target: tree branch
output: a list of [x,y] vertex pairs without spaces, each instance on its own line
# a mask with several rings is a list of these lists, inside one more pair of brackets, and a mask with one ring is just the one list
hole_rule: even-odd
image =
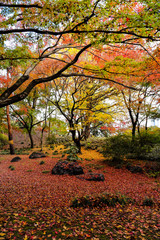
[[39,4],[9,4],[0,2],[0,7],[4,7],[15,8],[36,8],[41,9],[44,7],[37,5]]
[[[112,34],[116,34],[120,35],[122,34],[126,35],[135,36],[139,38],[148,39],[154,41],[159,41],[160,39],[160,37],[155,38],[149,35],[147,36],[135,33],[136,32],[130,31],[124,31],[118,30],[120,31],[110,30],[97,29],[93,30],[70,30],[55,32],[47,30],[42,30],[34,28],[28,28],[24,29],[14,29],[0,30],[0,34],[20,33],[34,32],[35,33],[42,34],[46,34],[55,36],[67,34],[71,33],[74,34],[80,34],[99,33]],[[125,41],[127,41],[126,39]]]
[[25,90],[20,93],[9,98],[8,97],[20,86],[29,78],[28,73],[29,70],[27,69],[24,75],[19,79],[18,79],[16,83],[14,84],[3,93],[2,94],[0,97],[0,108],[11,104],[16,102],[22,100],[27,97],[31,90],[38,84],[48,82],[53,80],[56,79],[61,76],[62,73],[75,63],[77,62],[80,56],[87,48],[91,47],[91,44],[88,44],[79,51],[71,62],[70,62],[55,74],[52,74],[54,75],[48,77],[35,79],[27,86]]
[[120,85],[126,88],[128,88],[134,90],[139,90],[137,88],[125,85],[125,84],[117,82],[117,81],[103,77],[103,78],[98,76],[94,76],[83,74],[71,73],[73,74],[61,74],[62,77],[66,77],[79,76],[88,78],[102,80],[112,82],[116,84]]

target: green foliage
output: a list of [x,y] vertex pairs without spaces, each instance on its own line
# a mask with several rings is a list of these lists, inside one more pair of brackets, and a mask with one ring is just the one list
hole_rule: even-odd
[[[6,48],[6,46],[3,50],[3,58],[4,58],[8,59],[4,61],[3,64],[0,65],[0,68],[5,69],[11,66],[14,67],[21,65],[22,67],[26,67],[27,64],[29,64],[29,58],[30,60],[33,56],[30,51],[29,48],[29,46],[24,45],[22,46],[17,46],[16,48],[12,49]],[[14,62],[13,60],[14,58]]]
[[41,165],[45,164],[45,161],[41,161],[39,164]]
[[116,195],[108,193],[104,193],[100,195],[94,196],[89,196],[87,195],[79,198],[75,198],[71,203],[71,207],[75,208],[80,207],[86,208],[87,207],[92,207],[90,208],[97,207],[102,207],[106,205],[109,206],[114,207],[118,204],[123,206],[129,203],[133,202],[134,201],[124,195],[118,194]]
[[58,151],[56,150],[51,154],[56,155],[58,154]]
[[103,149],[103,155],[106,157],[111,157],[111,160],[114,162],[121,162],[126,154],[127,154],[130,148],[131,138],[131,137],[124,134],[117,134],[119,135],[108,137],[110,138],[106,138],[106,142]]
[[46,140],[47,144],[55,144],[56,142],[56,138],[55,134],[52,133],[52,134],[48,136]]
[[1,148],[6,145],[8,144],[8,137],[4,134],[0,133],[0,148]]
[[70,145],[68,149],[63,152],[67,154],[68,154],[67,159],[67,161],[75,161],[80,160],[80,159],[77,154],[78,154],[78,148],[73,144],[71,145]]
[[102,137],[89,137],[87,140],[82,142],[82,147],[83,145],[85,149],[91,149],[96,150],[100,152],[102,152],[102,146],[104,145],[105,141],[106,138]]
[[159,158],[160,148],[160,144],[159,129],[156,133],[151,131],[142,131],[140,135],[136,135],[134,139],[133,140],[131,134],[120,134],[106,138],[106,140],[105,144],[103,148],[103,155],[108,158],[112,159],[112,163],[121,162],[124,158],[124,157],[128,158],[146,160],[154,160],[159,161],[160,157]]
[[47,143],[50,144],[55,144],[59,145],[63,144],[64,146],[68,147],[68,144],[69,146],[72,142],[72,141],[71,137],[66,135],[62,136],[55,136],[55,135],[53,132],[50,136],[50,137],[47,138]]
[[11,165],[10,164],[9,168],[11,171],[15,170],[15,167]]
[[45,170],[41,172],[45,174],[47,173],[50,173],[50,170]]
[[160,145],[155,145],[146,156],[146,159],[150,161],[156,161],[160,162]]
[[65,136],[67,133],[67,129],[66,131],[67,126],[66,122],[63,121],[55,117],[56,118],[50,118],[51,125],[51,129],[52,133],[57,134],[55,135]]

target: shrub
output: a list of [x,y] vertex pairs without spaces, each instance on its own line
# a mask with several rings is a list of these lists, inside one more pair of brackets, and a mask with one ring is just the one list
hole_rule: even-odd
[[105,138],[103,137],[92,137],[88,138],[86,141],[82,141],[82,145],[83,145],[85,149],[99,150],[102,151],[102,146],[103,146],[105,142]]
[[146,206],[153,206],[154,204],[154,202],[152,198],[145,197],[144,201],[143,199],[143,204],[141,205]]
[[6,145],[8,144],[8,137],[4,134],[0,133],[0,148],[1,148]]
[[50,173],[50,170],[45,170],[43,171],[41,172],[43,173]]
[[150,161],[159,161],[160,163],[160,145],[155,145],[151,150],[146,156],[146,159]]
[[46,162],[42,161],[38,164],[42,165]]
[[51,135],[46,138],[47,145],[48,144],[55,144],[56,142],[56,138],[55,134],[52,133]]
[[75,161],[80,160],[80,159],[77,154],[78,154],[78,148],[73,144],[71,145],[70,145],[68,149],[64,151],[63,156],[65,153],[68,154],[67,159],[69,161]]
[[160,160],[160,145],[156,144],[159,140],[158,136],[155,137],[152,133],[142,131],[140,135],[136,135],[134,139],[133,140],[131,135],[123,134],[119,134],[115,136],[112,136],[106,139],[105,145],[103,149],[103,155],[106,157],[110,157],[113,163],[119,162],[123,160],[125,156],[128,160],[129,158],[143,160]]
[[143,171],[142,167],[135,165],[127,165],[126,167],[130,172],[135,173],[143,173]]
[[58,151],[56,150],[51,154],[53,155],[57,155],[58,153]]
[[71,136],[67,136],[69,135],[65,136],[59,136],[56,138],[56,142],[58,145],[62,145],[61,144],[67,147],[68,145],[72,144],[73,141],[72,140]]
[[118,134],[118,135],[107,138],[106,137],[106,142],[104,147],[103,150],[103,155],[106,157],[111,157],[112,162],[116,163],[121,163],[121,162],[126,154],[131,151],[130,150],[131,144],[130,146],[131,141],[130,137],[124,134]]
[[15,167],[11,165],[10,164],[9,168],[11,171],[15,170]]
[[134,201],[124,195],[118,194],[116,195],[107,193],[103,193],[103,194],[95,196],[89,196],[87,195],[79,198],[75,198],[71,203],[71,207],[75,208],[80,207],[84,207],[82,208],[88,207],[92,207],[90,208],[97,207],[102,207],[106,205],[109,206],[113,207],[117,205],[117,204],[124,205],[125,205]]
[[158,178],[156,177],[160,176],[160,162],[147,162],[144,167],[145,171],[149,177],[151,177]]

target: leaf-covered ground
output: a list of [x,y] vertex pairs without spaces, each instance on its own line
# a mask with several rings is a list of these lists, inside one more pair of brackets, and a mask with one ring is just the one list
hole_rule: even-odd
[[[143,174],[133,174],[125,169],[115,169],[106,165],[102,162],[103,158],[99,154],[94,151],[83,151],[82,158],[86,159],[81,162],[86,172],[91,171],[104,174],[105,178],[105,182],[92,182],[79,179],[74,176],[63,176],[51,175],[51,170],[58,160],[60,156],[51,155],[42,159],[29,159],[27,155],[21,155],[22,160],[15,163],[10,162],[13,156],[9,155],[1,155],[0,158],[0,222],[0,239],[57,239],[91,239],[95,240],[102,239],[160,239],[160,216],[159,212],[160,196],[160,184],[159,179],[149,178]],[[76,197],[87,195],[93,196],[105,192],[117,194],[120,193],[134,199],[135,203],[124,206],[108,207],[89,209],[91,208],[81,208],[75,209],[70,207],[71,201]],[[141,205],[146,197],[153,199],[155,204],[151,207]],[[46,163],[40,165],[41,160]],[[12,165],[14,170],[8,167]]]

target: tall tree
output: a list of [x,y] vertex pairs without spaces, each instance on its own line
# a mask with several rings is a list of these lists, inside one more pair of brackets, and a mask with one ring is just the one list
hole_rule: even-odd
[[72,139],[81,153],[81,140],[87,138],[89,133],[90,128],[93,126],[93,122],[98,124],[106,122],[111,120],[111,105],[115,104],[108,104],[104,101],[108,98],[112,97],[117,92],[113,89],[101,82],[96,82],[92,80],[88,79],[87,81],[81,77],[71,77],[70,79],[66,78],[62,78],[57,81],[55,80],[53,84],[55,90],[53,94],[54,94],[54,99],[52,102],[58,109],[60,113],[61,113],[68,123],[69,131],[71,133]]
[[[92,52],[101,45],[101,46],[110,44],[114,48],[116,44],[135,44],[139,43],[144,44],[148,41],[160,41],[159,28],[160,17],[159,12],[159,3],[155,0],[150,1],[146,0],[134,0],[130,1],[122,0],[111,0],[107,1],[101,0],[83,0],[85,1],[71,0],[67,1],[61,0],[56,0],[50,1],[46,0],[36,1],[25,0],[23,4],[13,0],[4,0],[0,5],[1,9],[0,14],[1,23],[0,24],[0,34],[7,45],[7,49],[0,47],[1,55],[0,53],[1,66],[5,65],[6,61],[11,65],[15,62],[22,60],[26,61],[26,68],[21,75],[12,85],[1,93],[0,100],[0,108],[24,99],[37,84],[54,80],[63,77],[65,73],[74,76],[74,72],[72,66],[78,67],[78,61],[83,53],[90,49]],[[42,60],[48,58],[53,58],[58,67],[50,76],[38,78],[30,79],[30,75],[32,71]],[[90,77],[99,78],[99,73],[94,73],[91,71],[89,73]],[[72,58],[68,57],[67,52],[75,50]],[[102,75],[100,76],[108,81],[112,81],[113,79],[107,78]],[[20,51],[15,51],[16,47]],[[29,53],[29,48],[32,53]]]
[[[41,88],[34,88],[34,89],[27,97],[27,98],[22,101],[21,102],[11,106],[12,111],[12,115],[16,120],[16,122],[18,125],[20,127],[26,131],[27,131],[30,141],[30,145],[32,149],[34,146],[33,131],[35,127],[44,122],[46,122],[46,121],[49,116],[53,111],[53,108],[52,111],[49,113],[47,113],[48,104],[48,100],[46,101],[42,96],[41,98],[40,92],[42,89],[44,90],[41,85]],[[41,148],[42,148],[43,141],[42,143],[43,137],[43,132],[41,138]],[[44,109],[44,113],[43,115],[43,111]],[[44,131],[45,127],[44,130],[42,127],[43,131]]]

